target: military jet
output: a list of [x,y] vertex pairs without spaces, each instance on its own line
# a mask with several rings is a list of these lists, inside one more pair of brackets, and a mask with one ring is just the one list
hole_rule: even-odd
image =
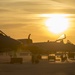
[[64,34],[60,36],[57,40],[53,41],[42,42],[32,43],[28,45],[28,49],[31,51],[37,53],[35,52],[39,52],[42,53],[40,52],[45,53],[58,52],[75,52],[75,45],[68,40],[67,39],[67,43],[64,43],[64,39],[66,39],[66,35]]
[[16,50],[19,46],[20,47],[21,44],[22,43],[8,36],[2,31],[0,29],[0,52],[8,51],[12,50]]

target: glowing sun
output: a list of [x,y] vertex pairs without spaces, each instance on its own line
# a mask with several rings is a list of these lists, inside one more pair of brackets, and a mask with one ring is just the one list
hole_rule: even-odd
[[45,24],[49,30],[50,31],[56,34],[58,34],[62,32],[63,32],[68,29],[69,25],[69,21],[68,18],[67,18],[63,15],[58,14],[55,14],[51,15],[51,17],[45,21]]

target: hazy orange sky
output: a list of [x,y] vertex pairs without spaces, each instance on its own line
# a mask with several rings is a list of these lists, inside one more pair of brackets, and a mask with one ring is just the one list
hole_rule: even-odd
[[[0,29],[4,32],[9,36],[16,39],[25,38],[27,38],[28,34],[30,34],[31,32],[32,36],[31,37],[35,43],[36,42],[42,41],[44,42],[48,40],[56,40],[61,34],[65,33],[67,37],[66,39],[72,41],[70,42],[75,43],[75,34],[74,36],[75,28],[75,0],[0,0]],[[44,21],[50,17],[46,16],[42,16],[42,14],[54,14],[52,13],[63,14],[69,14],[69,16],[67,16],[70,21],[70,25],[69,29],[68,29],[64,32],[60,34],[56,34],[58,35],[52,33],[49,31],[48,30],[46,27],[44,22],[46,22]]]

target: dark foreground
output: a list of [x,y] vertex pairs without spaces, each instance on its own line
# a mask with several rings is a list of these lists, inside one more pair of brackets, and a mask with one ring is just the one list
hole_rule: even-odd
[[75,63],[51,63],[45,62],[41,62],[38,64],[27,63],[23,64],[0,64],[0,75],[75,75]]

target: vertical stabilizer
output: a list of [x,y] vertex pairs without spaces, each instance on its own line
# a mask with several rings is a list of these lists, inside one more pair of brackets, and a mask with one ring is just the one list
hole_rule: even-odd
[[31,34],[29,34],[28,37],[29,40],[30,38]]

